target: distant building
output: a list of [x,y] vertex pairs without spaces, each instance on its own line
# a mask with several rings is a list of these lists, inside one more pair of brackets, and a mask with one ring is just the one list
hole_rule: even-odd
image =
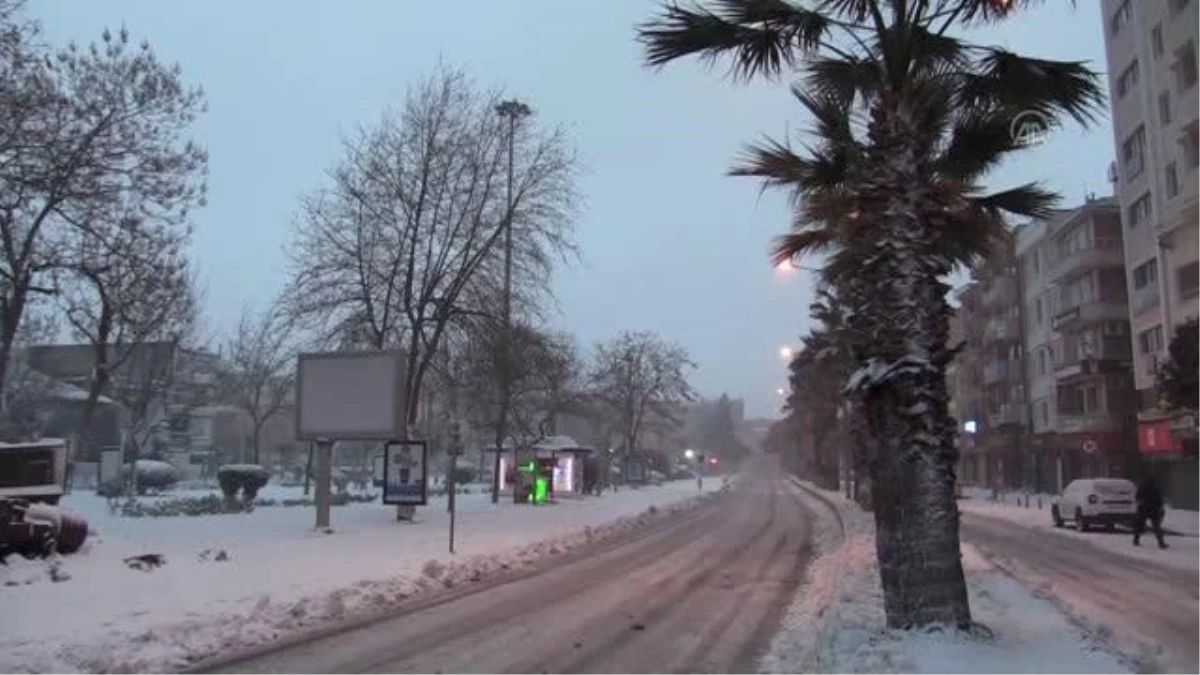
[[[115,367],[110,375],[111,380],[94,418],[84,446],[75,450],[75,462],[98,462],[102,450],[136,448],[139,457],[160,457],[178,465],[185,475],[199,472],[207,460],[197,457],[215,449],[204,440],[211,437],[210,429],[217,421],[216,409],[202,405],[213,397],[212,389],[220,362],[218,355],[184,348],[173,342],[157,342],[131,346],[128,357]],[[46,432],[70,438],[76,433],[95,368],[94,347],[89,344],[32,345],[23,351],[32,369],[69,388],[70,393],[59,396]]]
[[1024,378],[1024,351],[1021,327],[1020,281],[1013,242],[1006,242],[972,272],[971,282],[958,293],[959,307],[951,327],[952,344],[963,343],[963,348],[949,373],[953,407],[959,421],[960,479],[966,484],[993,487],[1033,485],[1036,481],[1032,458],[1028,452],[1026,426],[1027,399]]

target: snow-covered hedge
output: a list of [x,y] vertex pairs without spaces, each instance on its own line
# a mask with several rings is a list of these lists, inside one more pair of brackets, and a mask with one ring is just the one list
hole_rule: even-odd
[[254,507],[253,503],[223,499],[217,493],[200,497],[186,497],[154,502],[143,502],[131,499],[119,504],[116,512],[125,517],[154,517],[199,516],[251,512]]
[[225,465],[220,467],[217,474],[218,482],[226,498],[232,501],[240,495],[245,502],[253,502],[257,496],[258,491],[269,482],[270,474],[263,466],[244,464],[242,465]]
[[[180,473],[175,466],[167,462],[155,460],[142,459],[135,462],[136,470],[136,485],[138,494],[144,494],[166,490],[176,486],[180,479]],[[130,465],[126,464],[122,468],[120,477],[105,482],[97,488],[97,493],[103,496],[112,498],[123,494],[130,478]]]

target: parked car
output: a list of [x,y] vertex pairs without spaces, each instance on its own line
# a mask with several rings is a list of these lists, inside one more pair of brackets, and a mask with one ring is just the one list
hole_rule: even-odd
[[1111,478],[1091,478],[1074,480],[1066,486],[1061,496],[1055,499],[1051,506],[1052,522],[1057,527],[1063,527],[1065,521],[1070,520],[1078,531],[1085,532],[1095,524],[1103,525],[1109,529],[1118,524],[1133,527],[1137,512],[1135,484],[1131,480]]

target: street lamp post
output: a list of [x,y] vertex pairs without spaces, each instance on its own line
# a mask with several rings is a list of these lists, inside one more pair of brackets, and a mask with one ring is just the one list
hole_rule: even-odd
[[[531,107],[515,98],[499,103],[495,109],[498,115],[506,119],[508,123],[508,154],[506,200],[507,205],[504,226],[503,316],[504,326],[504,353],[505,367],[499,370],[503,372],[501,386],[502,401],[507,402],[511,385],[508,372],[511,355],[512,317],[513,218],[514,214],[513,184],[514,176],[515,136],[517,121],[532,114]],[[501,454],[507,434],[507,417],[502,413],[498,437],[501,439],[494,458],[493,495],[493,503],[498,502],[501,461]],[[514,503],[519,502],[519,491],[514,479]],[[517,448],[513,446],[513,463],[515,468],[518,462]]]

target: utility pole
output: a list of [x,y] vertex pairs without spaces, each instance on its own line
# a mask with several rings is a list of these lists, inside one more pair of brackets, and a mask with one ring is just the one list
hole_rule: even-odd
[[[499,496],[501,457],[504,442],[507,436],[507,418],[511,385],[510,378],[510,364],[512,340],[512,284],[514,197],[513,192],[515,141],[515,134],[518,121],[532,114],[531,107],[516,99],[511,99],[497,104],[495,112],[508,121],[508,154],[504,248],[503,296],[504,345],[502,365],[498,369],[501,406],[498,422],[496,451],[494,460],[492,501],[497,504]],[[517,448],[513,447],[513,463],[515,468],[518,460]],[[514,503],[520,499],[514,478]]]

